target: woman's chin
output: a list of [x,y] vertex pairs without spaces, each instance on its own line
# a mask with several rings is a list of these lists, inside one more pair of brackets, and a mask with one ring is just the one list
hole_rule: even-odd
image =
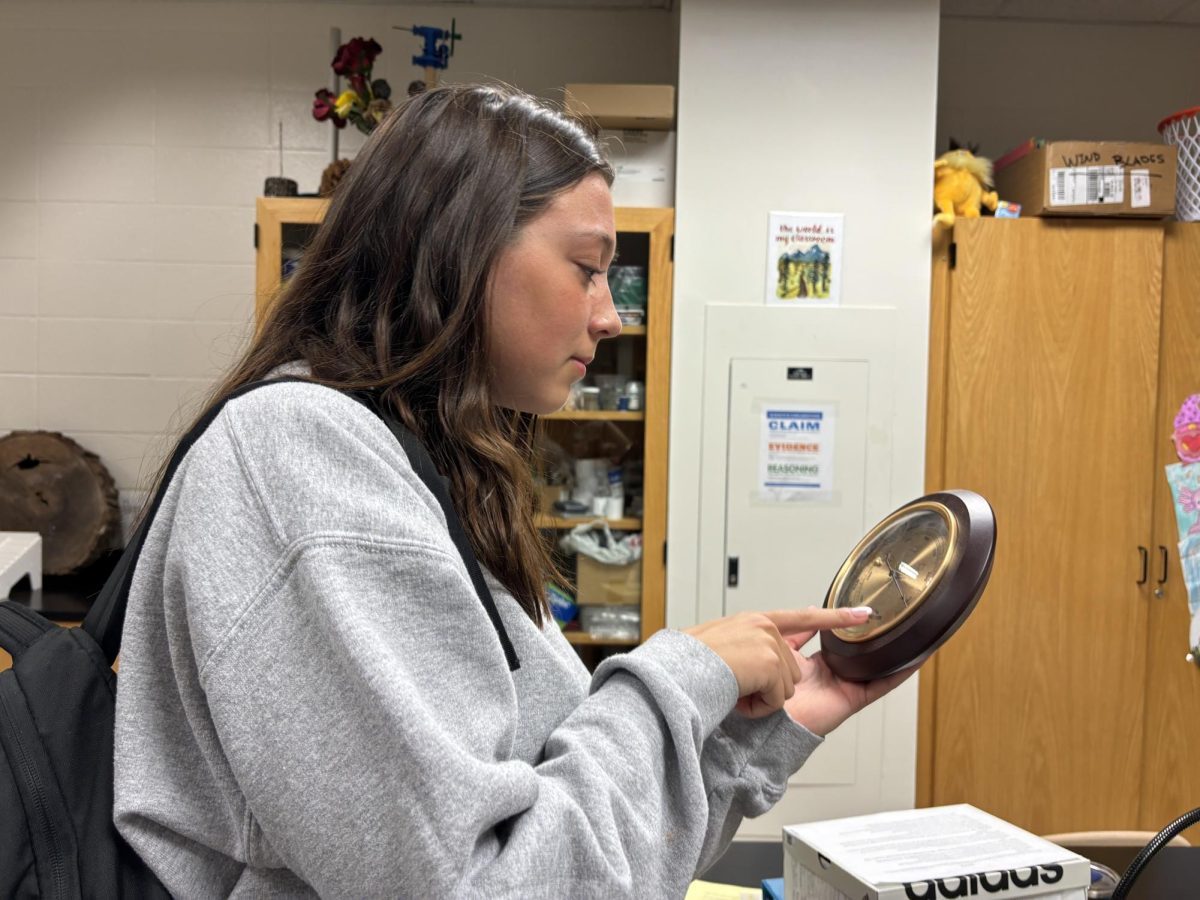
[[566,393],[561,397],[551,397],[529,398],[517,403],[500,403],[499,406],[522,413],[540,416],[546,416],[561,411],[565,405],[570,393]]
[[543,416],[550,415],[561,411],[565,405],[568,398],[564,397],[560,400],[556,401],[550,400],[544,404],[540,404],[538,408],[530,411],[536,415]]

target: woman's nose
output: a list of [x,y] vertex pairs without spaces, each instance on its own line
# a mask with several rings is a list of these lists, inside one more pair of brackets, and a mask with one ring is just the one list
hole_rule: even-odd
[[596,310],[593,315],[591,329],[598,339],[610,338],[619,335],[622,328],[621,321],[614,304],[612,295],[606,279],[604,283],[604,288]]

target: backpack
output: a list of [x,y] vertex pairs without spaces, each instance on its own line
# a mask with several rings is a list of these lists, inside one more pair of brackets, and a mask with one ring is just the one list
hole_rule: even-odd
[[[229,400],[263,385],[305,379],[289,377],[256,382],[240,388],[211,407],[177,446],[151,506],[79,628],[61,627],[13,600],[0,601],[0,646],[13,657],[13,668],[0,673],[0,863],[0,898],[164,898],[170,894],[118,833],[113,823],[113,762],[116,680],[112,665],[117,656],[130,586],[144,540],[169,484],[183,457]],[[400,442],[416,472],[442,505],[452,538],[468,568],[475,590],[491,619],[512,671],[520,665],[449,496],[448,484],[416,437],[389,413],[373,392],[349,393],[383,419]]]

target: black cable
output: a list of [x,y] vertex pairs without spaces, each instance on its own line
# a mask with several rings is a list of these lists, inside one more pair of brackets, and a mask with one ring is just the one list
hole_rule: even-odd
[[1183,814],[1155,835],[1138,854],[1122,876],[1112,895],[1112,900],[1124,900],[1132,886],[1150,860],[1174,837],[1186,828],[1200,821],[1200,807]]

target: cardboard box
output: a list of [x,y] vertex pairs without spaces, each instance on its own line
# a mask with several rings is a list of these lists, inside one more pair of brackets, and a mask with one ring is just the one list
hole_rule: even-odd
[[1016,149],[996,162],[995,181],[1000,200],[1021,203],[1024,215],[1045,216],[1110,216],[1159,218],[1174,214],[1176,183],[1176,148],[1165,144],[1113,142],[1057,141],[1038,146],[1035,141]]
[[672,131],[626,130],[606,130],[601,131],[600,138],[615,172],[612,194],[614,205],[618,207],[674,207],[675,147],[676,132]]
[[791,900],[940,900],[947,897],[1034,898],[1041,900],[1085,900],[1090,880],[1089,860],[968,805],[958,805],[892,812],[790,826],[784,829],[784,862],[785,896]]
[[567,84],[565,88],[567,109],[574,114],[594,119],[601,128],[616,129],[669,130],[674,128],[674,106],[675,88],[670,85],[618,84]]
[[640,559],[626,565],[612,565],[599,562],[579,553],[577,559],[577,584],[576,603],[580,605],[631,605],[640,603],[642,565]]

